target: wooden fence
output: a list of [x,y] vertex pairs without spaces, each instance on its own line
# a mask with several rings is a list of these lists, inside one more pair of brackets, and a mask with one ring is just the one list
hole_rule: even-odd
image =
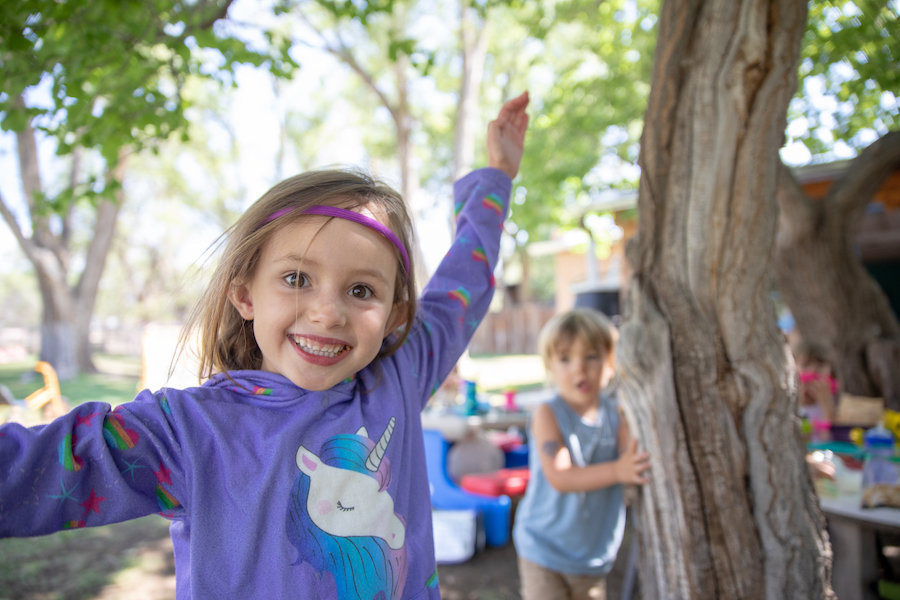
[[505,307],[501,312],[489,312],[476,331],[469,345],[469,351],[473,354],[537,354],[537,337],[542,327],[555,313],[555,308],[529,303]]

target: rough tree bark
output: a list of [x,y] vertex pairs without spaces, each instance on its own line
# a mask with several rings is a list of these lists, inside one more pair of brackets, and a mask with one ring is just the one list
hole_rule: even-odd
[[810,198],[800,187],[789,170],[780,165],[777,196],[780,209],[775,264],[779,288],[794,317],[798,331],[804,340],[822,347],[829,355],[843,390],[852,394],[867,396],[883,396],[889,409],[900,410],[900,326],[882,290],[869,275],[853,251],[854,238],[866,207],[889,176],[900,168],[900,131],[887,134],[860,153],[850,164],[844,174],[821,199]]
[[[84,266],[74,285],[69,282],[73,279],[71,260],[71,232],[72,207],[59,217],[60,221],[55,233],[51,222],[53,218],[39,209],[38,195],[43,191],[34,129],[29,124],[17,134],[18,155],[24,194],[31,221],[31,237],[27,237],[2,197],[0,200],[0,211],[26,256],[35,268],[43,305],[41,328],[40,359],[52,364],[61,380],[70,379],[80,372],[97,372],[91,357],[89,333],[100,280],[114,235],[119,208],[123,199],[120,187],[116,202],[103,201],[98,205],[91,239],[84,260]],[[117,168],[107,176],[121,182],[124,172],[125,159],[122,155]],[[77,151],[72,163],[72,179],[74,184],[79,166]]]
[[630,425],[652,457],[651,483],[643,487],[636,509],[641,551],[643,598],[770,598],[830,598],[830,549],[811,479],[806,469],[796,413],[796,388],[769,294],[777,212],[775,197],[778,150],[783,143],[787,105],[796,87],[797,60],[807,12],[805,0],[667,0],[663,2],[650,96],[642,139],[638,236],[629,244],[628,257],[634,270],[618,355],[624,409]]

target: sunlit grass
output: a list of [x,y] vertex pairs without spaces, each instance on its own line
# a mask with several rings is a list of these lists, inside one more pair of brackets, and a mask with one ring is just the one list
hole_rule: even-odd
[[[61,393],[73,406],[88,401],[105,402],[115,406],[133,399],[136,394],[139,379],[140,357],[102,355],[98,355],[96,362],[99,369],[109,371],[95,374],[81,374],[71,380],[60,382]],[[24,361],[0,365],[0,383],[8,388],[15,399],[23,399],[44,385],[42,375],[33,370],[38,358],[32,355]]]

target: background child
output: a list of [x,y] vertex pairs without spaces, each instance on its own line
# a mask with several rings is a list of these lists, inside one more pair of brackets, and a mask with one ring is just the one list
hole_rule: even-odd
[[402,199],[393,190],[361,174],[339,171],[310,172],[279,183],[256,202],[227,233],[225,251],[209,289],[188,325],[199,327],[201,375],[212,377],[199,388],[145,392],[112,412],[107,404],[86,403],[46,426],[29,429],[13,424],[0,428],[0,536],[40,535],[68,528],[103,525],[158,512],[171,520],[179,598],[439,598],[420,412],[434,389],[453,367],[490,303],[500,236],[512,179],[519,169],[527,123],[527,93],[506,103],[488,129],[489,168],[476,171],[455,184],[458,220],[456,241],[415,307],[410,219]]
[[612,375],[612,361],[617,332],[610,320],[597,310],[578,308],[549,320],[540,334],[538,345],[548,373],[558,388],[558,397],[536,408],[530,423],[532,435],[529,447],[530,480],[526,493],[517,510],[513,535],[518,557],[523,600],[605,598],[605,575],[611,570],[623,537],[625,516],[621,484],[644,484],[647,480],[643,474],[649,467],[649,454],[637,452],[637,442],[630,439],[626,423],[620,416],[615,396],[603,393]]
[[801,416],[812,421],[821,420],[833,422],[836,411],[836,401],[838,389],[837,381],[833,376],[832,368],[823,349],[813,344],[800,341],[794,351],[799,373],[800,387],[799,409]]

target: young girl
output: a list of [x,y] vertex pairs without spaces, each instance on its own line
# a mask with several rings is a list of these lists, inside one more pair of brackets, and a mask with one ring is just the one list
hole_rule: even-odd
[[433,390],[451,370],[490,303],[501,231],[513,177],[518,173],[527,123],[527,93],[506,103],[488,129],[489,168],[476,171],[455,184],[458,236],[416,307],[411,245],[411,223],[402,199],[392,190],[360,174],[338,171],[302,174],[276,185],[253,205],[228,233],[225,253],[193,321],[201,333],[201,374],[212,377],[198,389],[147,391],[113,411],[106,404],[86,403],[48,425],[29,429],[13,424],[0,428],[0,536],[33,536],[75,527],[98,526],[156,513],[171,519],[179,599],[236,598],[439,598],[420,412]]
[[603,392],[612,376],[612,358],[617,335],[615,327],[602,313],[591,309],[578,308],[549,320],[539,336],[539,349],[548,372],[558,389],[558,397],[535,408],[530,425],[532,437],[529,447],[530,478],[526,493],[517,510],[513,535],[518,557],[523,600],[592,599],[605,597],[605,576],[612,568],[623,536],[625,516],[621,484],[644,484],[647,480],[643,474],[649,467],[649,455],[637,452],[637,441],[631,441],[625,421],[620,417],[616,398]]

